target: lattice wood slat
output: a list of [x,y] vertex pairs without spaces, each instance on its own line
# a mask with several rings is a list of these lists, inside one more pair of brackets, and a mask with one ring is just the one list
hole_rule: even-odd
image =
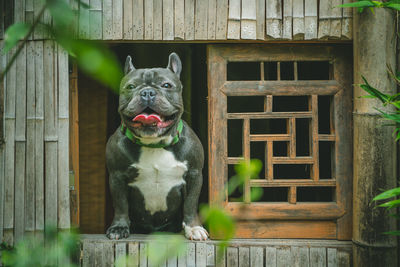
[[[351,225],[347,215],[351,210],[351,200],[342,197],[351,191],[351,171],[348,151],[344,147],[350,147],[351,133],[351,112],[350,83],[347,75],[339,75],[345,73],[346,59],[334,47],[284,47],[252,45],[242,46],[213,45],[209,47],[210,130],[219,137],[210,136],[210,203],[218,203],[222,201],[215,198],[218,190],[223,190],[223,184],[228,181],[228,165],[238,164],[243,160],[248,163],[252,157],[262,157],[264,168],[260,178],[248,180],[243,185],[243,198],[230,199],[225,190],[225,198],[222,203],[230,213],[239,219],[254,220],[238,223],[238,237],[254,237],[257,230],[250,227],[261,227],[260,238],[277,237],[274,231],[281,223],[294,228],[285,233],[284,237],[325,238],[350,238],[348,229]],[[227,142],[227,132],[238,130],[227,126],[227,120],[237,120],[241,122],[242,130],[240,134],[242,155],[228,156],[227,148],[236,145],[234,141]],[[251,202],[251,190],[254,186],[268,189],[260,202]],[[259,75],[249,75],[250,82],[244,75],[251,70],[237,71],[241,61],[246,62],[245,66],[260,71]],[[228,62],[235,62],[235,71],[229,74],[231,80],[227,81]],[[328,142],[323,153],[320,153],[320,142]],[[247,97],[247,100],[239,98],[230,103],[229,97]],[[304,222],[308,220],[315,221],[308,228]],[[259,107],[255,98],[260,98],[261,110],[256,111]],[[241,106],[240,111],[234,107],[231,103],[236,103]],[[325,128],[320,131],[320,118]],[[324,176],[319,175],[323,166]],[[247,106],[251,107],[251,112],[246,110]],[[331,220],[326,223],[317,220]],[[324,97],[323,101],[319,103],[320,97]],[[338,222],[338,228],[332,226]],[[308,204],[310,198],[313,202]]]

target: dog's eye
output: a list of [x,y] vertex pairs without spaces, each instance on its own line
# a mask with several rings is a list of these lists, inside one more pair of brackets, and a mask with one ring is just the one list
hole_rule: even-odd
[[164,85],[163,83],[161,87],[168,89],[172,87],[173,86],[169,83],[164,83]]
[[129,84],[127,87],[127,89],[131,89],[129,90],[134,89],[134,85],[133,84]]

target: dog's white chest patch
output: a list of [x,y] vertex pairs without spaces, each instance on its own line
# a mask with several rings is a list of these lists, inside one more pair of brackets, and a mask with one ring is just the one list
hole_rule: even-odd
[[142,151],[138,163],[132,164],[138,171],[138,177],[136,177],[135,181],[129,184],[130,186],[138,188],[142,193],[144,197],[145,209],[153,215],[156,211],[167,211],[167,198],[168,194],[173,187],[184,184],[185,182],[183,178],[184,173],[187,171],[187,163],[178,161],[174,157],[173,153],[162,148],[150,148],[142,147]]

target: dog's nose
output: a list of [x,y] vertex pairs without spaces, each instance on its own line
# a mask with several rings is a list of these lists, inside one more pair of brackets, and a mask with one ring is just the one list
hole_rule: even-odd
[[145,89],[140,92],[140,97],[141,95],[142,100],[147,101],[153,101],[156,95],[156,93],[154,89]]

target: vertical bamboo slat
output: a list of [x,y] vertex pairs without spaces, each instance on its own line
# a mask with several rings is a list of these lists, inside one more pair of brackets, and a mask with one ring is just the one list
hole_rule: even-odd
[[[25,3],[25,22],[31,24],[33,23],[34,17],[34,5],[33,0],[26,0]],[[31,34],[28,38],[28,40],[32,40],[33,38],[33,34]],[[0,8],[1,10],[1,6],[4,4],[2,2],[0,5]],[[0,39],[1,37],[1,29],[0,30]],[[0,9],[0,15],[1,14],[3,14],[1,11]],[[1,17],[0,21],[4,20]],[[1,28],[1,25],[0,27]]]
[[239,258],[239,267],[250,267],[250,248],[246,247],[239,247],[239,254],[238,252]]
[[25,1],[14,1],[14,22],[20,22],[24,23],[25,21]]
[[202,242],[198,242],[197,244],[196,242],[196,266],[202,267],[206,267],[207,265],[207,244]]
[[194,40],[194,25],[195,7],[195,0],[185,0],[185,40]]
[[[4,143],[0,147],[0,240],[3,240],[3,229],[4,207]],[[0,70],[4,69],[7,63],[6,59],[6,55],[3,55],[4,47],[4,42],[0,39],[0,54],[1,52],[0,61]],[[0,80],[0,99],[1,103],[3,103],[2,107],[4,108],[4,95],[6,88],[6,84],[5,79]],[[4,137],[4,109],[0,108],[1,123],[0,124],[1,136],[2,142]],[[0,12],[3,11],[3,7],[0,7]],[[0,27],[3,27],[2,21]],[[0,2],[0,6],[4,5]]]
[[343,10],[342,8],[338,8],[337,6],[342,4],[343,0],[332,0],[331,3],[330,29],[329,38],[332,39],[340,39],[341,37],[341,33],[342,27],[341,22],[342,24],[342,14]]
[[215,246],[212,244],[207,244],[207,263],[206,261],[207,266],[215,266]]
[[99,40],[103,39],[102,38],[102,10],[90,10],[89,13],[89,35],[90,39]]
[[207,35],[208,11],[208,0],[196,0],[195,9],[195,39],[198,40],[205,40],[207,39]]
[[173,40],[174,38],[174,0],[163,0],[162,5],[162,30],[163,40]]
[[[33,5],[34,3],[34,8],[33,6],[34,12],[34,17],[37,17],[44,3],[40,0],[34,0]],[[43,33],[41,29],[36,28],[33,35],[35,39],[39,39],[43,38]],[[42,23],[44,22],[44,18],[42,17],[40,20],[41,24]]]
[[257,37],[255,37],[259,40],[264,40],[265,38],[265,31],[266,33],[265,26],[265,0],[257,0],[256,16],[257,20]]
[[244,39],[251,39],[255,40],[257,37],[257,23],[256,0],[250,0],[248,1],[242,1],[241,14],[241,23],[240,21],[241,29],[241,38]]
[[143,40],[144,36],[144,20],[143,16],[144,12],[143,8],[144,8],[143,4],[143,0],[133,0],[133,15],[132,36],[134,40]]
[[217,3],[217,13],[218,15],[216,19],[216,39],[222,40],[226,39],[227,35],[227,28],[228,8],[228,0],[218,0]]
[[185,38],[185,23],[184,25],[185,19],[185,4],[184,0],[175,0],[174,3],[174,39],[179,40],[184,40]]
[[133,37],[133,33],[132,35],[133,29],[133,12],[134,8],[136,8],[133,4],[133,0],[123,0],[123,39],[126,40],[131,40]]
[[25,218],[24,220],[25,185],[25,172],[26,128],[26,46],[24,46],[16,60],[16,71],[17,75],[16,86],[16,108],[15,115],[16,113],[15,126],[15,190],[14,195],[15,199],[14,208],[14,214],[15,218],[14,223],[14,240],[19,241],[23,236],[25,228],[24,225]]
[[228,27],[227,39],[240,39],[240,28],[241,8],[241,0],[229,0],[229,5]]
[[318,39],[325,39],[329,38],[330,30],[330,19],[332,6],[331,5],[331,0],[320,0],[319,9],[318,33]]
[[35,44],[35,115],[35,228],[40,231],[44,229],[44,119],[44,75],[43,71],[44,43],[43,41],[36,41]]
[[[80,4],[79,13],[79,38],[84,39],[85,39],[89,37],[90,29],[89,12],[89,9],[86,8],[81,5]],[[85,4],[89,5],[89,0],[82,0],[82,3]]]
[[286,0],[282,3],[284,4],[283,9],[283,15],[282,34],[282,38],[285,39],[292,39],[293,32],[292,27],[294,30],[295,24],[294,26],[295,21],[294,16],[295,11],[295,7],[293,1],[297,1],[295,0]]
[[70,227],[70,208],[69,201],[70,203],[69,190],[69,90],[68,53],[60,47],[58,49],[58,126],[58,202],[58,227],[62,229],[66,229]]
[[112,32],[113,34],[112,9],[112,0],[103,0],[103,9],[102,26],[103,36],[103,40],[111,40],[113,35]]
[[44,130],[45,152],[45,224],[57,224],[57,194],[58,190],[56,177],[58,173],[57,170],[58,155],[57,148],[58,135],[57,114],[57,87],[55,86],[57,83],[56,78],[54,57],[57,52],[53,41],[44,41],[44,50],[43,59],[44,63],[43,67],[44,73]]
[[[4,192],[5,170],[4,166],[5,156],[5,148],[3,143],[0,147],[0,240],[3,240],[4,212],[4,205],[5,201]],[[4,41],[0,40],[0,69],[3,70],[7,63],[7,55],[3,54],[4,45]],[[6,79],[0,81],[0,99],[2,106],[6,102],[4,98],[7,87]],[[4,138],[4,107],[0,110],[3,114],[2,113],[2,118],[0,126],[0,130],[2,131],[2,138]],[[0,5],[4,5],[2,2]]]
[[90,39],[101,40],[102,38],[102,1],[100,0],[90,0],[89,22],[89,34]]
[[217,0],[209,0],[208,3],[208,15],[207,34],[207,38],[208,40],[212,40],[216,38],[216,29],[217,11]]
[[35,230],[35,155],[35,106],[35,42],[27,42],[27,55],[26,59],[27,71],[27,101],[26,119],[27,123],[26,128],[26,172],[25,195],[25,231],[32,232]]
[[264,248],[260,247],[250,247],[250,266],[260,267],[263,266],[263,261],[264,263],[263,256],[263,252]]
[[304,38],[304,31],[305,33],[304,25],[305,21],[304,20],[304,1],[302,0],[293,0],[293,40],[303,40]]
[[282,10],[281,1],[277,0],[270,0],[266,2],[266,33],[268,38],[280,39],[282,36]]
[[304,21],[305,25],[305,37],[304,35],[305,40],[315,39],[317,38],[318,28],[317,1],[318,0],[305,0],[305,8],[304,6],[305,17]]
[[[3,15],[0,19],[0,39],[3,39],[4,38],[5,24],[4,17]],[[4,13],[5,8],[5,4],[3,0],[0,4],[0,14],[4,14],[5,12]],[[2,229],[0,230],[1,232],[2,230]],[[2,43],[1,46],[3,45]],[[0,49],[2,49],[1,47]]]
[[[342,39],[344,39],[351,40],[353,37],[352,31],[353,27],[353,9],[351,8],[344,8],[343,11],[342,27],[342,31],[341,35]],[[343,0],[343,3],[347,3],[351,2],[351,0]]]
[[144,28],[145,40],[152,40],[153,38],[153,0],[146,0],[148,1],[144,1]]
[[162,40],[163,28],[162,8],[163,4],[162,0],[153,0],[153,40]]
[[123,4],[122,0],[113,0],[112,3],[112,39],[115,40],[121,40],[123,35]]
[[227,266],[234,267],[238,267],[239,260],[238,259],[238,248],[234,247],[228,247],[226,253],[227,262]]

